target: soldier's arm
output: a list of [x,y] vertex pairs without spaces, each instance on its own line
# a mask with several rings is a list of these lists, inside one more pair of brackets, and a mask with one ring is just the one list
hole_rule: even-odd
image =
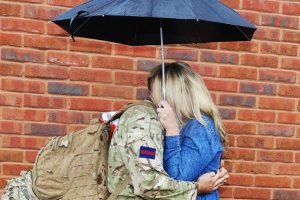
[[195,199],[197,195],[197,184],[192,182],[175,181],[175,180],[169,177],[163,168],[163,160],[162,158],[163,154],[162,149],[163,143],[162,138],[163,140],[162,130],[159,122],[150,114],[142,110],[136,109],[128,117],[126,121],[122,122],[118,125],[124,126],[124,133],[121,134],[126,136],[126,148],[124,148],[125,153],[123,157],[131,176],[135,194],[145,199]]

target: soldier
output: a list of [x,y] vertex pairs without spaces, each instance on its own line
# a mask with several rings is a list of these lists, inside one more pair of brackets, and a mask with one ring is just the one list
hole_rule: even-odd
[[121,117],[117,129],[115,132],[110,146],[108,162],[108,188],[110,192],[114,192],[118,186],[122,182],[130,180],[126,187],[121,191],[117,197],[118,200],[127,199],[173,199],[183,200],[196,199],[198,193],[203,193],[210,192],[216,189],[226,181],[228,177],[227,170],[223,168],[216,175],[212,172],[200,176],[197,182],[192,182],[176,181],[168,176],[163,167],[163,128],[158,120],[155,106],[143,105],[139,105],[129,108]]

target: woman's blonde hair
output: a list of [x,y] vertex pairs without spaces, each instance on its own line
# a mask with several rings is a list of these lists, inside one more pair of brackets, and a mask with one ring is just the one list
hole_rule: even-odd
[[[213,118],[215,126],[219,133],[221,138],[222,144],[226,147],[226,133],[223,126],[218,110],[211,97],[205,84],[200,75],[193,71],[188,64],[181,62],[165,64],[166,88],[166,98],[171,107],[173,108],[177,116],[179,124],[184,124],[187,120],[192,119],[197,119],[201,123],[206,126],[204,119],[202,117],[202,113],[210,116]],[[151,70],[148,76],[148,88],[151,92],[151,99],[157,106],[159,102],[163,100],[162,87],[162,69],[161,71],[162,66],[158,64],[158,66]]]

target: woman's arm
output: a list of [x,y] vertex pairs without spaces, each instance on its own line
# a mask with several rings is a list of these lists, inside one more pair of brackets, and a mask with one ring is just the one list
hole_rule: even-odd
[[189,181],[196,180],[201,175],[203,170],[211,161],[215,155],[210,145],[210,141],[205,137],[206,133],[205,127],[195,120],[194,120],[188,131],[189,131],[183,138],[182,144],[180,144],[180,136],[165,136],[164,163],[164,167],[167,173],[172,177],[177,180],[182,180]]

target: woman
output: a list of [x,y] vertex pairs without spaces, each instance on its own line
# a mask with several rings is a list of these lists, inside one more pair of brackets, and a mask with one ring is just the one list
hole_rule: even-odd
[[[213,171],[216,172],[219,170],[222,153],[222,145],[225,145],[225,132],[219,116],[218,111],[212,100],[208,91],[201,77],[190,68],[186,63],[179,62],[177,63],[167,64],[165,68],[166,76],[166,94],[167,102],[162,100],[162,95],[161,84],[162,79],[161,66],[154,68],[150,73],[148,77],[148,86],[151,92],[151,99],[158,107],[157,111],[159,119],[166,131],[164,153],[164,168],[170,176],[177,180],[192,181],[196,181],[199,176],[205,173]],[[197,199],[219,199],[219,192],[216,190],[210,193],[198,195]]]

